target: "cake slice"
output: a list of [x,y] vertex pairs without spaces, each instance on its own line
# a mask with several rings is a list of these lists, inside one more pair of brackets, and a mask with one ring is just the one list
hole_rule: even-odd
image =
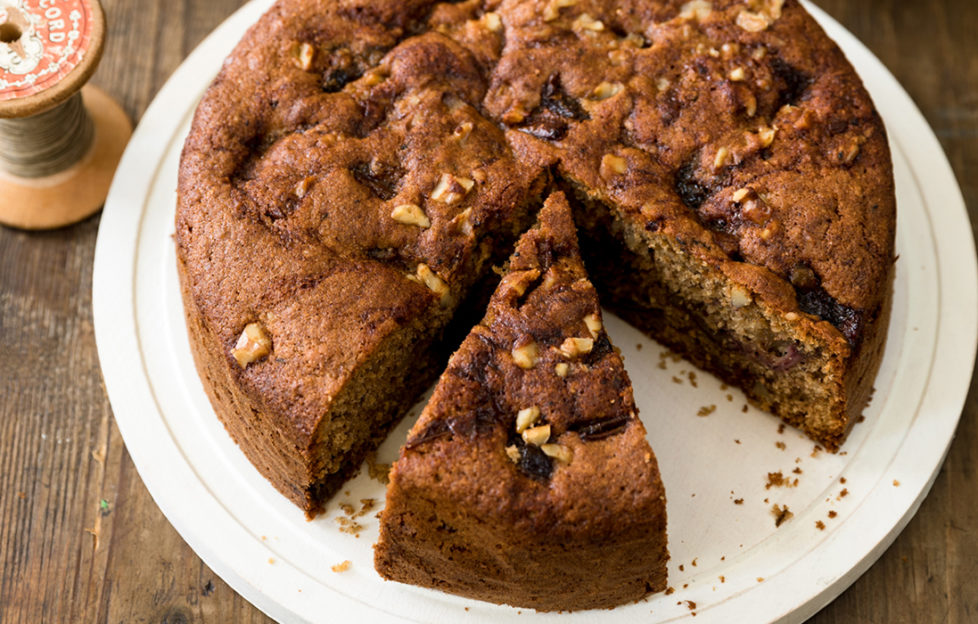
[[386,578],[483,600],[546,611],[608,608],[665,588],[667,558],[665,497],[656,462],[637,412],[628,376],[603,327],[597,295],[584,270],[570,209],[562,193],[546,201],[536,226],[521,237],[482,322],[473,329],[452,358],[392,470],[375,558],[376,569]]

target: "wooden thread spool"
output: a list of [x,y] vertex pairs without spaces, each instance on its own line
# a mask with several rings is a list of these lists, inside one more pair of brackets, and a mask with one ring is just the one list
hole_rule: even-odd
[[105,18],[98,0],[0,0],[0,224],[25,229],[46,229],[64,226],[81,220],[97,212],[105,201],[114,172],[133,129],[121,106],[94,86],[84,86],[96,69],[104,47]]

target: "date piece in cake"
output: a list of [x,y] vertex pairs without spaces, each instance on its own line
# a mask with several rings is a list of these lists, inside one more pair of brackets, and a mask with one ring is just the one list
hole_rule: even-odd
[[568,204],[559,192],[546,201],[537,226],[522,236],[481,323],[475,327],[452,358],[392,470],[375,558],[376,569],[386,578],[484,600],[547,611],[612,607],[665,588],[667,552],[665,498],[655,459],[633,401],[632,388],[620,358],[604,330],[597,295],[585,273]]

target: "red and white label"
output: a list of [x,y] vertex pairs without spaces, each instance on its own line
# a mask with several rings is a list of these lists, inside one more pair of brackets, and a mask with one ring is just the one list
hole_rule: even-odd
[[0,101],[22,98],[39,93],[55,85],[80,64],[89,48],[93,21],[91,7],[86,0],[0,0],[0,87]]

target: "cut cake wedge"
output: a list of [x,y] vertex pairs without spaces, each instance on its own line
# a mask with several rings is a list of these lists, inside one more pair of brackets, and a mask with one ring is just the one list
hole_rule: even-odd
[[386,578],[483,600],[546,611],[613,607],[665,588],[667,554],[665,497],[656,462],[636,410],[631,387],[621,359],[604,331],[597,295],[585,272],[569,207],[562,193],[549,197],[535,227],[522,236],[481,323],[472,330],[452,358],[392,470],[375,558],[376,569]]

